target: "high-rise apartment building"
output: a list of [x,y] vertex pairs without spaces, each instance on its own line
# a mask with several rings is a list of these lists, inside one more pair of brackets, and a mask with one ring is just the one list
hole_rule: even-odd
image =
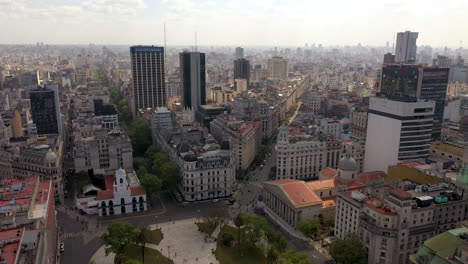
[[418,36],[418,32],[404,31],[406,32],[401,32],[397,33],[397,41],[395,51],[395,62],[400,63],[416,63],[416,56],[417,48],[416,43]]
[[235,57],[238,58],[244,58],[244,49],[241,47],[237,47],[235,51]]
[[250,65],[249,60],[247,60],[243,58],[239,58],[239,59],[234,60],[234,79],[246,79],[247,81],[247,85],[249,84],[250,74]]
[[62,134],[62,127],[61,120],[59,99],[58,94],[58,87],[55,85],[50,85],[45,88],[40,87],[34,90],[30,91],[31,112],[33,121],[36,125],[37,129],[37,133],[40,135],[53,134]]
[[387,172],[389,165],[394,165],[401,161],[407,161],[416,160],[428,157],[431,139],[431,135],[434,117],[434,101],[420,100],[414,98],[400,97],[390,99],[379,97],[371,97],[369,106],[367,130],[365,149],[364,172],[375,171],[382,171]]
[[431,100],[435,101],[434,120],[433,132],[432,135],[434,139],[439,139],[441,136],[443,118],[447,89],[449,73],[449,69],[447,68],[425,67],[421,65],[403,65],[385,65],[382,70],[381,85],[380,90],[382,94],[393,96],[394,95],[399,95]]
[[205,57],[205,53],[195,52],[184,52],[180,54],[180,76],[181,80],[180,82],[182,90],[183,103],[185,107],[188,107],[196,111],[200,105],[206,105],[206,78]]
[[161,107],[166,106],[167,94],[165,85],[164,54],[164,47],[146,46],[132,46],[130,49],[133,84],[133,90],[132,97],[133,95],[132,109],[135,115],[139,109],[154,109],[157,107]]
[[288,76],[288,60],[282,57],[274,57],[268,60],[268,77],[272,79],[274,79],[287,80]]

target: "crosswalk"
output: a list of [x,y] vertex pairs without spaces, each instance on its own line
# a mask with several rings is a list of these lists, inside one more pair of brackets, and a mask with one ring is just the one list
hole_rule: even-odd
[[81,231],[77,232],[71,232],[63,233],[62,237],[65,239],[67,238],[78,237],[84,235],[85,232],[84,231]]

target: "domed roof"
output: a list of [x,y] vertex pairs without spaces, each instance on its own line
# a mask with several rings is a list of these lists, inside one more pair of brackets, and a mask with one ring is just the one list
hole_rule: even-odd
[[357,163],[356,163],[355,159],[349,156],[347,156],[340,159],[338,165],[338,169],[340,169],[346,171],[357,171],[358,169]]
[[184,161],[189,162],[193,162],[197,161],[197,157],[191,150],[190,152],[184,153],[181,155],[184,160]]
[[184,142],[179,143],[177,147],[176,148],[178,154],[187,152],[191,150],[191,145],[186,141],[182,141]]
[[47,162],[52,163],[50,162],[55,162],[57,158],[56,154],[50,149],[49,149],[46,155],[46,157],[45,157]]

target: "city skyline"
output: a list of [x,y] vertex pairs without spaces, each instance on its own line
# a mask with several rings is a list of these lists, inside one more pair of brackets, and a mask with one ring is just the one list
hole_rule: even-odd
[[[264,0],[248,1],[178,0],[127,0],[111,1],[107,0],[89,1],[68,0],[64,1],[54,0],[33,1],[25,0],[1,0],[0,22],[8,25],[0,38],[1,44],[33,44],[40,42],[51,44],[121,44],[132,45],[141,43],[160,45],[164,43],[163,23],[166,23],[167,45],[193,45],[195,32],[197,32],[199,45],[218,46],[232,45],[251,46],[302,46],[306,43],[319,45],[356,45],[385,46],[387,40],[391,47],[395,39],[395,33],[407,30],[419,32],[418,45],[445,46],[457,48],[468,42],[468,34],[458,34],[468,27],[468,22],[463,19],[463,12],[468,9],[468,3],[462,0],[442,1],[436,0],[411,2],[386,0],[377,2],[365,0],[354,2],[335,0],[320,3],[304,1],[285,1]],[[452,22],[450,28],[439,22],[449,15]],[[152,28],[153,34],[148,34],[148,28]],[[345,26],[350,30],[342,30]]]

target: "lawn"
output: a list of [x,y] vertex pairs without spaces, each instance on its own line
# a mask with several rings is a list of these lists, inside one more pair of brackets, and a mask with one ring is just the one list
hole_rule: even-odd
[[[240,263],[245,264],[266,264],[266,259],[262,252],[257,248],[251,251],[243,252],[243,256],[239,256],[239,251],[236,243],[237,241],[237,228],[230,226],[225,225],[222,229],[218,236],[217,243],[217,247],[215,251],[215,254],[220,263],[221,264],[236,264]],[[234,236],[235,240],[234,246],[230,247],[224,246],[221,238],[224,233],[230,233]]]
[[[164,256],[158,251],[154,249],[146,247],[145,250],[145,262],[142,264],[173,264],[174,262],[170,259]],[[141,246],[139,245],[131,245],[127,247],[126,252],[125,252],[128,259],[131,259],[136,260],[140,262],[142,261],[141,250]]]
[[160,227],[159,229],[156,229],[148,231],[148,239],[149,237],[148,243],[154,244],[155,245],[159,245],[160,241],[164,238],[163,232],[162,234]]
[[213,233],[217,226],[209,223],[204,222],[200,222],[198,223],[194,223],[197,225],[198,229],[201,233],[206,233],[204,234],[211,235]]

